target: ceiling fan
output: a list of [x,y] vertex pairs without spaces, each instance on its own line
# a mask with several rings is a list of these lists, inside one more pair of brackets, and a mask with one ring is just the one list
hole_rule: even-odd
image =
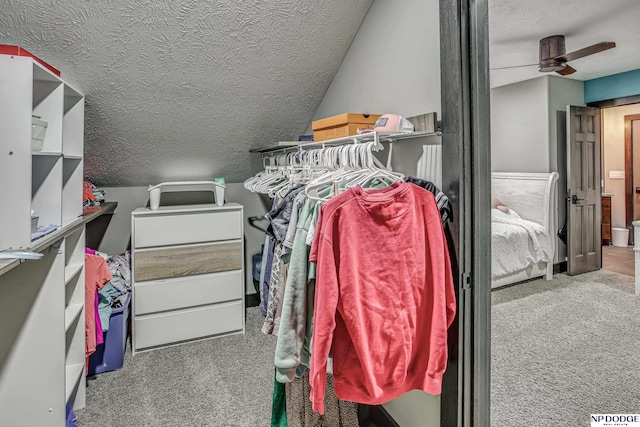
[[540,39],[539,48],[539,63],[525,65],[494,68],[491,70],[513,68],[537,65],[540,72],[555,72],[561,75],[569,75],[575,73],[576,69],[567,64],[567,62],[610,49],[616,46],[614,42],[601,42],[566,54],[564,35],[554,35]]

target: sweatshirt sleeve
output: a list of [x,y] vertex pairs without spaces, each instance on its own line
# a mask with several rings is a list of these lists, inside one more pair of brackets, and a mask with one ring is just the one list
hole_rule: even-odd
[[324,415],[324,401],[326,382],[327,362],[332,342],[333,332],[336,326],[335,317],[338,301],[338,279],[336,265],[337,260],[333,248],[330,243],[322,234],[317,234],[314,243],[317,247],[314,260],[317,265],[315,304],[313,327],[312,353],[310,371],[310,398],[313,410]]

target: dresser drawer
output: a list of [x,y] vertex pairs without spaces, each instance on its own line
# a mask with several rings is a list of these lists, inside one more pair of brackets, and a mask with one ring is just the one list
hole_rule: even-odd
[[602,203],[602,207],[610,207],[611,205],[611,197],[602,197],[601,201]]
[[176,246],[165,248],[136,250],[134,254],[134,280],[137,282],[205,274],[225,271],[242,270],[242,241],[229,242]]
[[139,216],[134,219],[134,248],[174,245],[222,240],[242,239],[242,211],[221,211],[219,212],[204,212],[177,214]]
[[242,331],[243,315],[243,306],[242,301],[217,305],[183,310],[169,313],[137,317],[134,322],[133,338],[135,350],[143,349],[173,343],[214,336],[219,334]]
[[242,298],[242,277],[241,270],[163,280],[140,282],[135,284],[134,301],[136,315],[160,312],[240,299]]

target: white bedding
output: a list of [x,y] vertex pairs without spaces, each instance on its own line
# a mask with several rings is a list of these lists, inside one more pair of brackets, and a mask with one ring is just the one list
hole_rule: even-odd
[[546,230],[542,225],[523,219],[512,209],[507,214],[496,209],[492,209],[492,276],[494,280],[504,276],[524,269],[530,265],[542,262],[553,262],[553,248],[551,239]]

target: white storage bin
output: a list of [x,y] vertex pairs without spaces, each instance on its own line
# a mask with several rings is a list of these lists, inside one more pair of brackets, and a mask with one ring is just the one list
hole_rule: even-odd
[[629,230],[625,228],[612,228],[612,242],[613,246],[620,247],[627,247],[628,245],[629,234]]
[[32,126],[31,147],[32,151],[36,151],[37,152],[42,151],[43,145],[48,124],[47,122],[40,119],[39,117],[33,116],[32,119]]

